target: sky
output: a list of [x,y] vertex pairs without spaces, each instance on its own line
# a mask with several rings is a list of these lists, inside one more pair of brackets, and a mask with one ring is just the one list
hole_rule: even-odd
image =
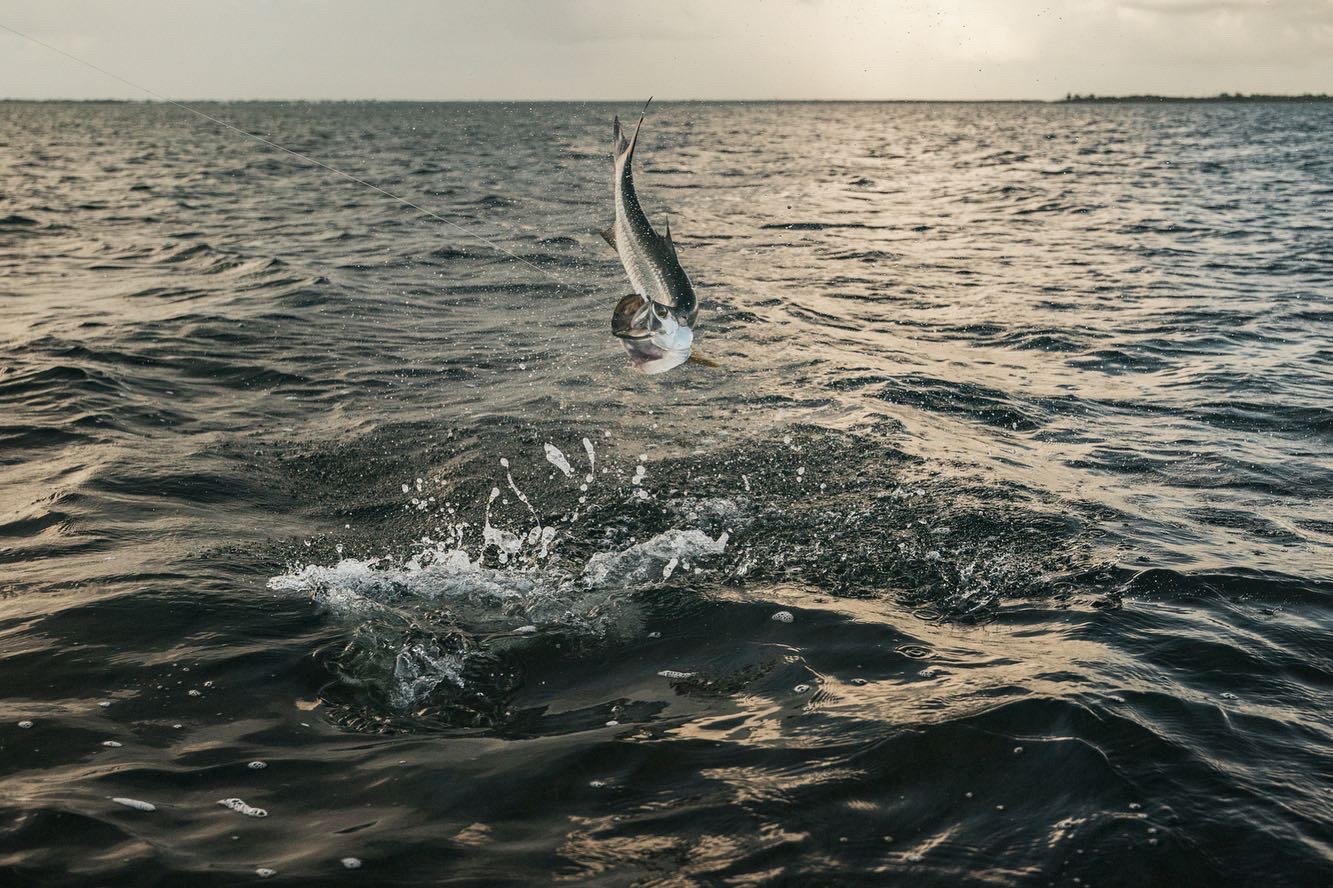
[[[661,99],[1056,99],[1067,93],[1205,95],[1223,92],[1333,93],[1333,0],[742,0],[117,0],[0,0],[0,22],[173,99],[641,100],[651,94]],[[0,29],[0,98],[145,98],[136,90]]]

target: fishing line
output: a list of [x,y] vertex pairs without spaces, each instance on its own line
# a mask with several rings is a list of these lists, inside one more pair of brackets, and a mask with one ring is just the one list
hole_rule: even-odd
[[564,278],[514,253],[497,243],[455,222],[390,191],[322,161],[286,147],[257,134],[249,132],[197,109],[173,100],[110,71],[32,36],[0,23],[0,29],[36,44],[142,92],[160,101],[190,113],[349,180],[364,186],[449,226],[485,245],[559,283],[568,283]]

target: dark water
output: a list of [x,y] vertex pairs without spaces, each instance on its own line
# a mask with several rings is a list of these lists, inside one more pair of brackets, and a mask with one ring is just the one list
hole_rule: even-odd
[[[498,242],[541,272],[357,186],[166,106],[0,104],[0,834],[0,881],[7,885],[203,885],[268,884],[673,884],[1318,885],[1333,879],[1333,107],[1291,105],[687,105],[656,108],[639,146],[640,191],[655,220],[666,216],[704,302],[698,347],[725,366],[632,377],[607,325],[625,276],[595,231],[609,221],[609,141],[612,106],[212,105],[208,111],[399,192]],[[262,819],[217,804],[234,797],[268,812]]]

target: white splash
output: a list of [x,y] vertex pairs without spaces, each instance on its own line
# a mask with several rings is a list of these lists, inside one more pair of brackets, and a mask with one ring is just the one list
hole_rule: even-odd
[[591,441],[588,437],[583,437],[582,443],[589,462],[589,472],[585,478],[585,483],[592,483],[596,472],[596,457],[594,447]]
[[613,584],[620,586],[644,585],[659,578],[668,564],[702,556],[720,555],[725,549],[729,536],[725,531],[716,540],[700,530],[670,530],[618,553],[600,553],[592,557],[584,568],[583,581],[595,585]]
[[513,478],[508,459],[502,458],[500,462],[502,466],[506,469],[506,479],[509,486],[519,500],[526,506],[538,528],[540,528],[540,519],[535,509],[530,501],[518,487]]
[[505,563],[522,548],[522,539],[511,532],[496,528],[491,523],[491,513],[493,504],[501,493],[499,489],[492,487],[486,508],[483,529],[483,550],[489,549],[493,547],[499,550],[499,559],[501,563]]
[[268,816],[268,812],[264,809],[252,806],[246,803],[242,799],[236,798],[227,798],[218,801],[218,804],[244,815],[253,817],[262,818]]
[[[596,553],[581,566],[548,557],[562,529],[577,518],[543,526],[534,507],[515,482],[509,459],[499,460],[509,488],[527,509],[531,520],[503,527],[497,514],[502,487],[491,487],[480,527],[459,520],[455,502],[440,502],[436,511],[447,524],[418,539],[420,548],[405,558],[341,558],[332,566],[300,565],[268,581],[270,591],[308,596],[335,620],[345,624],[350,637],[340,668],[350,681],[380,694],[392,708],[407,711],[439,693],[466,687],[470,659],[494,644],[512,643],[551,628],[593,637],[629,637],[640,631],[639,603],[625,593],[659,586],[680,571],[707,570],[706,560],[727,550],[728,532],[713,536],[701,529],[672,529],[618,551]],[[687,527],[736,528],[738,504],[692,499],[684,513],[674,517]],[[547,445],[547,461],[571,476],[574,469],[557,447]],[[590,439],[581,441],[588,458],[588,483],[595,477],[596,454]],[[647,472],[641,456],[635,472],[635,493],[648,494],[640,485]]]
[[115,803],[136,810],[146,812],[153,812],[157,810],[157,806],[149,802],[131,798],[123,797],[117,797],[110,799]]
[[573,468],[562,451],[550,443],[546,443],[544,446],[546,460],[552,465],[561,471],[567,477],[573,476]]

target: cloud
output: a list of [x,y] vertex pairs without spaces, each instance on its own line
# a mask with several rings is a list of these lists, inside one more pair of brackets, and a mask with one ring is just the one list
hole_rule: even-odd
[[1276,3],[1271,0],[1121,0],[1116,4],[1121,7],[1170,15],[1204,15],[1228,12],[1259,12],[1280,17],[1307,15],[1333,17],[1333,4],[1325,0],[1288,0]]
[[[8,0],[3,21],[139,83],[176,98],[349,98],[476,99],[629,98],[654,93],[664,98],[1053,98],[1068,92],[1126,93],[1307,92],[1333,89],[1333,0],[1004,0],[589,0],[399,0],[387,5],[352,0],[308,0],[304,2],[129,0],[109,4],[80,0]],[[0,91],[19,97],[140,97],[120,84],[0,33]]]

